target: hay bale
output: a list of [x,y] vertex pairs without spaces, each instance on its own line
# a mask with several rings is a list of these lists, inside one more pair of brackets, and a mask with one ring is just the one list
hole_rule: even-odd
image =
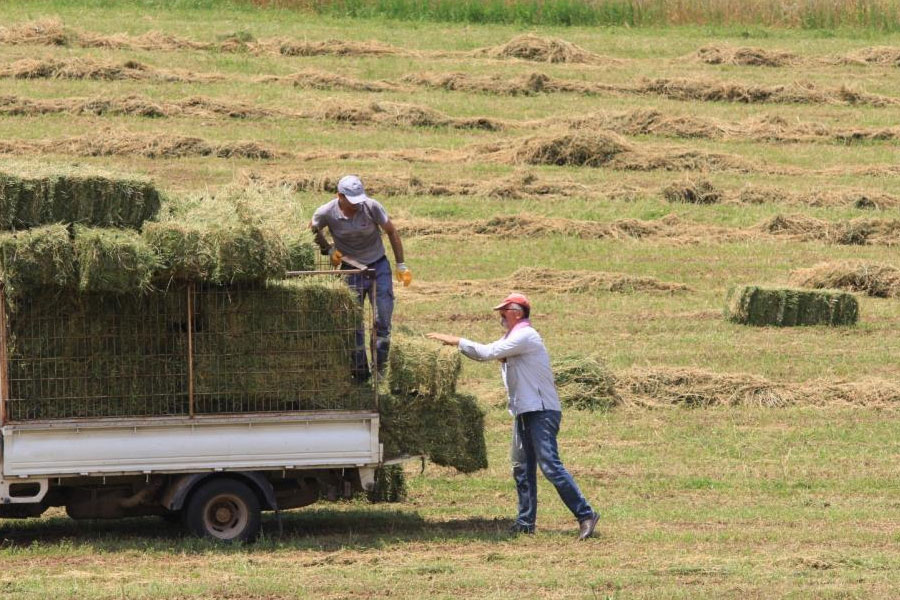
[[408,397],[419,395],[441,400],[453,395],[456,391],[456,382],[461,370],[461,361],[459,352],[454,348],[425,339],[395,334],[392,339],[390,356],[388,381],[392,393]]
[[851,294],[833,291],[811,291],[785,288],[775,289],[756,286],[746,286],[730,291],[727,302],[726,315],[731,321],[742,324],[762,326],[769,325],[781,327],[807,325],[851,325],[857,322],[859,314],[858,300]]
[[352,375],[352,362],[356,328],[362,325],[362,312],[351,290],[339,281],[291,280],[268,283],[265,288],[206,288],[196,295],[197,311],[195,342],[195,386],[197,411],[205,413],[284,410],[351,409],[370,408],[374,402],[374,390],[355,384]]
[[26,228],[55,223],[76,223],[100,227],[122,227],[139,228],[143,222],[157,216],[161,202],[161,195],[149,181],[133,178],[121,178],[105,173],[83,169],[71,169],[8,165],[0,173],[0,229],[6,230]]
[[56,224],[25,230],[14,233],[0,233],[0,275],[8,294],[14,297],[24,297],[36,288],[49,287],[68,287],[74,283],[76,272],[74,252],[68,229],[64,225]]
[[373,489],[369,491],[366,495],[369,502],[376,503],[388,502],[391,503],[403,501],[407,495],[407,491],[406,480],[402,465],[386,465],[375,469],[375,481]]
[[8,351],[10,392],[9,415],[12,420],[81,418],[107,416],[139,416],[182,415],[188,413],[186,361],[186,305],[184,293],[158,293],[117,295],[90,293],[73,294],[70,290],[45,288],[28,295],[28,301],[10,306]]
[[678,202],[698,204],[715,204],[720,202],[724,194],[710,182],[706,180],[702,180],[695,182],[688,180],[681,182],[674,182],[662,190],[663,197],[670,202]]
[[582,130],[557,136],[541,137],[533,137],[522,142],[512,155],[515,163],[523,162],[536,165],[579,166],[600,167],[619,154],[630,151],[631,147],[624,139],[615,133],[603,131],[598,132]]
[[81,292],[98,292],[116,294],[125,294],[145,292],[151,290],[151,282],[159,263],[156,252],[135,232],[129,230],[105,228],[90,228],[78,225],[74,231],[74,252],[78,267],[78,287]]
[[216,269],[213,277],[215,281],[222,283],[258,283],[270,278],[283,277],[288,265],[288,250],[282,238],[270,228],[249,224],[242,224],[237,226],[224,227],[212,230],[209,235],[216,250]]
[[615,389],[616,378],[601,360],[591,357],[577,357],[573,356],[560,359],[554,362],[553,367],[554,377],[561,404],[566,407],[590,410],[608,410],[620,404],[621,399]]
[[177,221],[147,222],[142,229],[141,235],[145,242],[155,250],[160,261],[157,278],[165,280],[204,282],[211,282],[216,269],[216,252],[206,231],[195,226]]
[[823,289],[839,289],[856,292],[862,292],[875,297],[900,297],[900,269],[888,264],[854,260],[847,261],[825,262],[817,264],[810,268],[796,270],[791,273],[791,284],[804,288]]

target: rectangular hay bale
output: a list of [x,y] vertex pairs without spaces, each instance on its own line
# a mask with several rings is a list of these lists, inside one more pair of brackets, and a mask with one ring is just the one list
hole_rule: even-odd
[[858,321],[859,307],[857,299],[850,293],[828,290],[803,290],[787,288],[766,288],[758,286],[745,286],[731,291],[727,301],[726,314],[729,320],[742,324],[762,326],[770,325],[782,327],[812,325],[852,325]]
[[54,168],[31,165],[7,165],[0,174],[0,230],[14,230],[61,222],[101,227],[125,227],[137,229],[144,222],[156,216],[161,206],[162,196],[149,181],[131,177],[123,178],[93,170]]
[[59,223],[11,233],[0,233],[0,275],[9,295],[19,298],[25,297],[36,288],[47,287],[69,287],[75,282],[76,269],[73,246],[67,228]]
[[159,263],[156,252],[134,231],[123,229],[76,227],[74,239],[75,255],[78,267],[78,288],[83,292],[102,292],[116,294],[125,294],[147,292],[151,287],[151,283]]
[[438,399],[446,398],[456,393],[456,384],[461,368],[461,360],[459,350],[423,338],[395,334],[392,338],[389,359],[389,382],[392,393],[405,396],[414,395],[422,395]]

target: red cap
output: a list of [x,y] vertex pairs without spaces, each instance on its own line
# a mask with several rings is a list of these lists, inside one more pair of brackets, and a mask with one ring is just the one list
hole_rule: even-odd
[[530,310],[530,302],[524,294],[516,292],[512,292],[498,305],[493,308],[493,310],[499,310],[504,308],[509,305],[514,303]]

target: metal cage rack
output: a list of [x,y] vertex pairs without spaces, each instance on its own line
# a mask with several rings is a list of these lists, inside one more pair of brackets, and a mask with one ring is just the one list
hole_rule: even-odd
[[286,280],[264,287],[216,286],[195,284],[173,285],[169,289],[137,297],[57,293],[19,299],[13,308],[0,296],[0,422],[111,417],[194,416],[239,413],[377,409],[377,386],[354,379],[353,360],[358,329],[371,339],[374,314],[365,318],[352,290],[346,288],[345,276],[372,272],[324,270],[286,273]]

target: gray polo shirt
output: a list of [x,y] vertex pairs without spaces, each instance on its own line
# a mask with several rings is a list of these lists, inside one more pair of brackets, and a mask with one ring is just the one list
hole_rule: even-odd
[[387,212],[380,203],[372,199],[368,199],[357,205],[357,213],[351,218],[346,217],[341,210],[337,198],[317,208],[312,218],[313,226],[320,229],[327,226],[332,236],[336,248],[346,256],[369,266],[385,255],[385,249],[381,236],[381,227],[389,221]]

